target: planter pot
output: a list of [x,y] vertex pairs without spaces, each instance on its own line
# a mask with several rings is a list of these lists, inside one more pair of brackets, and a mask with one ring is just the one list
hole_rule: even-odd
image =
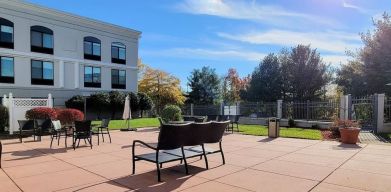
[[348,128],[339,128],[340,133],[341,137],[341,142],[347,144],[356,144],[358,140],[358,136],[360,131],[360,128],[352,127]]

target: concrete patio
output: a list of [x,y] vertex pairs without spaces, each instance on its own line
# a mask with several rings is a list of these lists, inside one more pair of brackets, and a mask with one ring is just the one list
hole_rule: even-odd
[[[26,138],[22,144],[15,140],[3,140],[3,153],[2,168],[0,172],[0,191],[37,191],[41,192],[48,191],[178,191],[299,191],[391,191],[391,146],[387,145],[362,144],[358,145],[341,145],[337,142],[281,138],[272,140],[265,137],[261,137],[232,134],[224,136],[223,145],[225,152],[227,164],[222,166],[220,154],[209,155],[210,169],[206,171],[204,161],[197,158],[190,160],[190,175],[185,175],[183,166],[176,162],[163,165],[162,178],[164,182],[158,183],[156,179],[155,165],[147,162],[136,162],[136,174],[131,176],[131,145],[134,138],[150,142],[155,142],[158,136],[156,129],[144,129],[137,132],[112,132],[113,143],[102,143],[97,147],[97,138],[93,137],[95,145],[92,150],[88,147],[79,147],[75,152],[72,148],[64,149],[64,142],[60,141],[60,146],[54,145],[53,149],[49,149],[50,142],[49,137],[44,137],[42,142],[31,142],[32,138]],[[137,147],[137,153],[148,152],[145,148]],[[72,143],[69,138],[68,144]]]

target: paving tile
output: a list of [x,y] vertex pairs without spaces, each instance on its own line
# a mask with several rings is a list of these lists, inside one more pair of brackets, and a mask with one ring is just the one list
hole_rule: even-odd
[[22,191],[10,180],[0,180],[1,191],[4,192],[17,192]]
[[391,176],[376,174],[365,172],[352,170],[342,169],[338,169],[325,180],[325,182],[329,183],[363,190],[376,191],[380,191],[387,192],[391,191]]
[[276,151],[265,150],[261,149],[253,148],[248,148],[246,149],[241,150],[237,151],[231,153],[233,154],[243,156],[253,157],[268,158],[273,158],[286,154],[286,152]]
[[278,145],[269,144],[267,145],[263,144],[263,145],[254,146],[253,148],[255,149],[259,149],[272,151],[289,152],[297,151],[298,150],[303,148],[301,147],[294,146]]
[[341,186],[325,183],[320,183],[319,185],[314,188],[311,192],[366,192],[363,190],[352,188]]
[[178,191],[183,190],[187,188],[207,182],[208,180],[202,178],[189,175],[184,175],[184,173],[169,174],[165,173],[162,174],[162,182],[158,182],[156,172],[146,172],[148,173],[137,174],[115,179],[113,181],[121,184],[138,191],[149,191],[153,192],[160,191],[158,192]]
[[[241,155],[229,153],[227,154],[225,154],[225,156],[226,164],[243,167],[250,167],[255,165],[266,161],[270,159],[271,158],[254,157]],[[222,163],[222,160],[221,155],[216,153],[217,154],[209,155],[208,156],[208,160],[217,162]]]
[[77,166],[82,167],[89,165],[98,165],[104,163],[110,162],[114,162],[122,159],[118,158],[120,157],[116,157],[108,154],[97,154],[99,155],[95,155],[78,157],[67,159],[63,160],[65,161],[72,164]]
[[58,190],[58,192],[100,192],[100,191],[103,192],[107,191],[112,192],[130,192],[135,191],[112,181],[107,181],[105,182],[101,182],[84,185],[75,187],[67,188],[69,189]]
[[4,168],[17,166],[41,163],[46,162],[52,161],[56,161],[57,159],[47,155],[43,155],[41,156],[17,156],[14,158],[10,159],[6,159],[2,160],[2,167]]
[[327,177],[333,170],[334,172],[334,168],[327,167],[315,165],[301,163],[289,162],[287,161],[271,160],[252,167],[254,169],[276,173],[284,175],[293,176],[295,177],[308,179],[320,181]]
[[341,168],[367,172],[381,174],[390,175],[391,177],[391,164],[382,163],[369,161],[351,160],[350,160],[344,164]]
[[292,154],[285,155],[281,157],[277,158],[278,160],[289,161],[294,162],[311,164],[315,165],[331,167],[336,168],[342,164],[345,160],[344,158],[329,157],[321,156],[311,155],[296,153],[290,153]]
[[59,160],[55,160],[55,161],[42,162],[40,163],[23,165],[6,168],[4,168],[4,169],[10,177],[14,179],[19,178],[37,175],[66,170],[70,169],[74,169],[76,167],[69,164]]
[[372,154],[363,153],[359,153],[352,158],[354,160],[368,161],[373,162],[375,162],[389,164],[391,164],[391,156],[386,155]]
[[51,173],[38,175],[30,177],[19,178],[14,180],[21,188],[24,191],[35,191],[39,192],[59,190],[77,186],[84,185],[101,181],[105,181],[104,179],[86,171],[79,169],[73,169],[57,172]]
[[183,192],[200,192],[211,191],[230,192],[249,192],[249,190],[244,189],[240,188],[230,185],[219,183],[220,182],[209,181],[209,182],[198,185],[187,189],[183,190]]
[[370,148],[366,149],[367,148],[363,149],[360,153],[365,154],[371,154],[380,155],[391,156],[391,150],[389,149],[382,149]]
[[291,192],[300,191],[300,192],[309,190],[319,182],[303,179],[287,176],[271,173],[259,171],[248,169],[242,171],[223,177],[216,181],[232,185],[254,191],[271,191],[275,192],[284,191],[289,191]]

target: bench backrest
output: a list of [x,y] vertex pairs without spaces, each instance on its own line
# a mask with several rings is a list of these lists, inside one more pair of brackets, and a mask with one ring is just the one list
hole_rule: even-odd
[[191,124],[162,124],[160,129],[157,148],[160,150],[167,150],[176,149],[182,147],[186,142],[188,138],[187,134],[190,132],[191,128]]
[[35,126],[34,124],[34,120],[18,120],[19,127],[21,131],[26,130],[34,130]]
[[75,132],[79,132],[90,133],[91,131],[91,122],[90,120],[87,120],[83,121],[75,121]]
[[220,122],[211,122],[211,124],[208,130],[204,135],[203,143],[215,143],[220,142],[224,134],[224,133],[230,122],[231,121],[224,121]]
[[36,119],[34,120],[35,126],[36,128],[40,128],[44,131],[48,131],[49,130],[52,128],[52,124],[51,119]]
[[212,128],[212,126],[211,122],[206,122],[204,123],[192,123],[191,126],[191,132],[190,130],[187,134],[188,139],[186,143],[184,144],[187,146],[200,145],[204,143],[205,137],[209,133]]

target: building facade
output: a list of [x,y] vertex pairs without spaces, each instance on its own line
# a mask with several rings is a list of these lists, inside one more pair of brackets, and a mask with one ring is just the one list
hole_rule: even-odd
[[38,6],[21,1],[9,0],[1,0],[0,5],[0,96],[12,92],[15,97],[26,97],[30,98],[47,97],[49,92],[53,95],[55,107],[64,105],[64,101],[75,95],[87,96],[94,92],[115,90],[124,91],[137,91],[137,76],[138,44],[141,32],[91,19],[70,14],[59,11]]

